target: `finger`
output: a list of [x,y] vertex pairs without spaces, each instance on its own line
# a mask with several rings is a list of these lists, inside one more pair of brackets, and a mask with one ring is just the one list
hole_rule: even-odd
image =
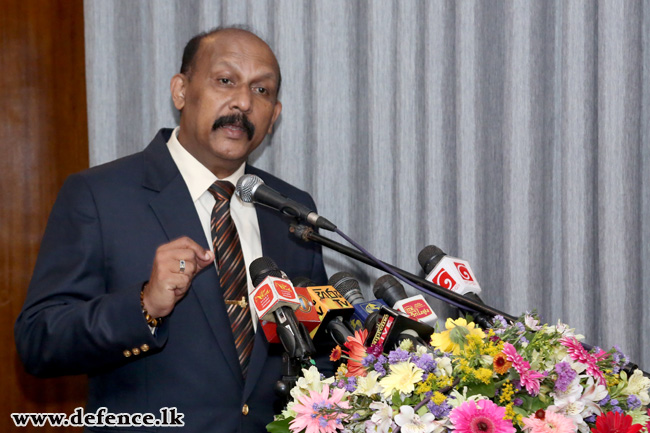
[[171,272],[176,273],[184,274],[190,276],[194,276],[198,268],[195,257],[193,253],[189,253],[186,259],[177,259],[173,258],[168,260],[166,263],[166,268],[170,270]]
[[155,285],[162,290],[161,295],[164,296],[169,296],[171,292],[180,290],[182,292],[186,291],[189,286],[192,279],[190,275],[179,273],[170,272],[158,278],[158,284]]
[[171,249],[188,249],[192,250],[198,259],[203,262],[205,267],[205,262],[209,262],[214,260],[213,253],[208,249],[206,250],[193,240],[186,236],[177,239],[173,241],[166,245]]

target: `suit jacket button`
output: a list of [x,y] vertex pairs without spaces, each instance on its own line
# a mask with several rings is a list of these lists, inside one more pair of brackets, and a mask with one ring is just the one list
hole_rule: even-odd
[[136,347],[132,349],[132,354],[136,356],[140,354],[140,349]]
[[147,344],[143,344],[140,348],[142,352],[147,352],[149,350],[149,346]]
[[244,404],[242,408],[242,414],[246,416],[249,412],[249,408],[247,404]]
[[131,356],[132,355],[131,351],[127,350],[124,350],[123,353],[124,357],[128,357],[127,358]]

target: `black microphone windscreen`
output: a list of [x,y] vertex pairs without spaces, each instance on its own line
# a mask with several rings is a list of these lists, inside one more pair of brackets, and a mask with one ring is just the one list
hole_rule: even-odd
[[307,277],[301,276],[299,276],[291,280],[294,287],[303,287],[301,288],[312,287],[317,286],[317,285],[314,281]]
[[397,301],[407,298],[406,293],[402,284],[390,274],[387,274],[377,279],[373,287],[373,293],[377,299],[383,299],[392,308]]
[[428,245],[419,252],[418,257],[418,261],[420,265],[427,275],[431,272],[446,253],[436,246],[432,245]]
[[278,267],[276,263],[271,259],[266,257],[260,257],[251,262],[249,269],[250,275],[254,286],[256,286],[263,281],[266,277],[271,276],[281,278],[283,278],[283,273]]
[[352,274],[348,272],[338,272],[330,277],[327,284],[334,287],[346,300],[352,304],[357,304],[365,301],[358,282]]

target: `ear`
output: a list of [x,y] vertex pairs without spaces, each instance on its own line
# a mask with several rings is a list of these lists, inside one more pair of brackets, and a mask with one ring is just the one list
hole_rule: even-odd
[[278,99],[275,104],[275,105],[273,113],[272,121],[268,129],[267,134],[271,134],[273,130],[273,125],[274,125],[282,110],[282,105],[281,103]]
[[185,103],[185,97],[187,77],[183,74],[180,73],[173,76],[170,83],[170,87],[172,99],[175,107],[180,111],[184,107]]

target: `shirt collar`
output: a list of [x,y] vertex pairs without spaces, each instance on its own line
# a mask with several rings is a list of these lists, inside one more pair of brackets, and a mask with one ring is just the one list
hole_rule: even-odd
[[[177,138],[179,127],[176,127],[173,131],[167,145],[172,157],[178,168],[188,188],[193,201],[196,202],[218,178],[206,167],[202,164],[183,147]],[[236,186],[239,178],[245,174],[245,161],[236,171],[227,177],[220,180],[227,180]]]

